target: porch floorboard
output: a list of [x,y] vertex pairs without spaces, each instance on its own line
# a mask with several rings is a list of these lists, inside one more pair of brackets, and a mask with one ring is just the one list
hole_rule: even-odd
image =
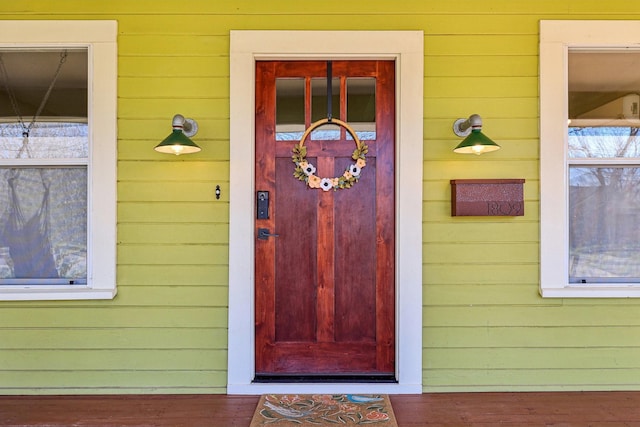
[[[399,427],[464,426],[608,426],[640,426],[640,392],[579,392],[451,393],[390,396]],[[248,427],[259,396],[193,395],[102,395],[98,396],[0,396],[0,426],[179,426]]]

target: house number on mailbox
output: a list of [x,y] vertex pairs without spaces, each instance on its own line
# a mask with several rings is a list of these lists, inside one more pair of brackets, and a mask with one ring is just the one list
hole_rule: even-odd
[[487,203],[488,210],[487,214],[490,216],[517,216],[521,212],[522,208],[522,203],[518,202],[502,202],[492,201]]

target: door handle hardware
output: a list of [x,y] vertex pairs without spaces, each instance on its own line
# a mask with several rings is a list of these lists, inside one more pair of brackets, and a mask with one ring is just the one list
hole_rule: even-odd
[[268,240],[269,237],[277,237],[280,235],[278,234],[274,234],[270,233],[270,230],[266,228],[259,228],[258,231],[258,239],[263,240]]
[[257,219],[269,219],[269,191],[257,191]]

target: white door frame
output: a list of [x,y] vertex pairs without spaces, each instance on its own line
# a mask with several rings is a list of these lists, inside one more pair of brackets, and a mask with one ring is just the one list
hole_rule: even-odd
[[[395,394],[422,393],[422,206],[423,152],[423,31],[230,31],[230,191],[228,368],[227,377],[227,394],[298,393],[378,393]],[[396,65],[396,372],[397,383],[306,384],[252,383],[255,374],[254,327],[254,242],[255,192],[254,183],[255,147],[255,60],[289,60],[370,59],[395,60]]]

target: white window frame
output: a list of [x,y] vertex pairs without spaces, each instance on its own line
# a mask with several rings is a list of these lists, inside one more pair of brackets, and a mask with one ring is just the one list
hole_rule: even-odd
[[591,297],[595,298],[640,297],[640,283],[588,284],[569,283],[568,162],[567,158],[568,142],[568,53],[571,48],[637,48],[640,37],[640,21],[540,21],[540,192],[541,196],[540,219],[541,223],[540,262],[540,292],[543,297]]
[[20,21],[0,21],[0,48],[22,48],[27,49],[41,47],[47,48],[82,47],[87,48],[89,64],[88,89],[89,156],[88,173],[88,208],[87,285],[0,285],[0,300],[57,300],[112,299],[116,294],[116,217],[117,99],[117,21]]

